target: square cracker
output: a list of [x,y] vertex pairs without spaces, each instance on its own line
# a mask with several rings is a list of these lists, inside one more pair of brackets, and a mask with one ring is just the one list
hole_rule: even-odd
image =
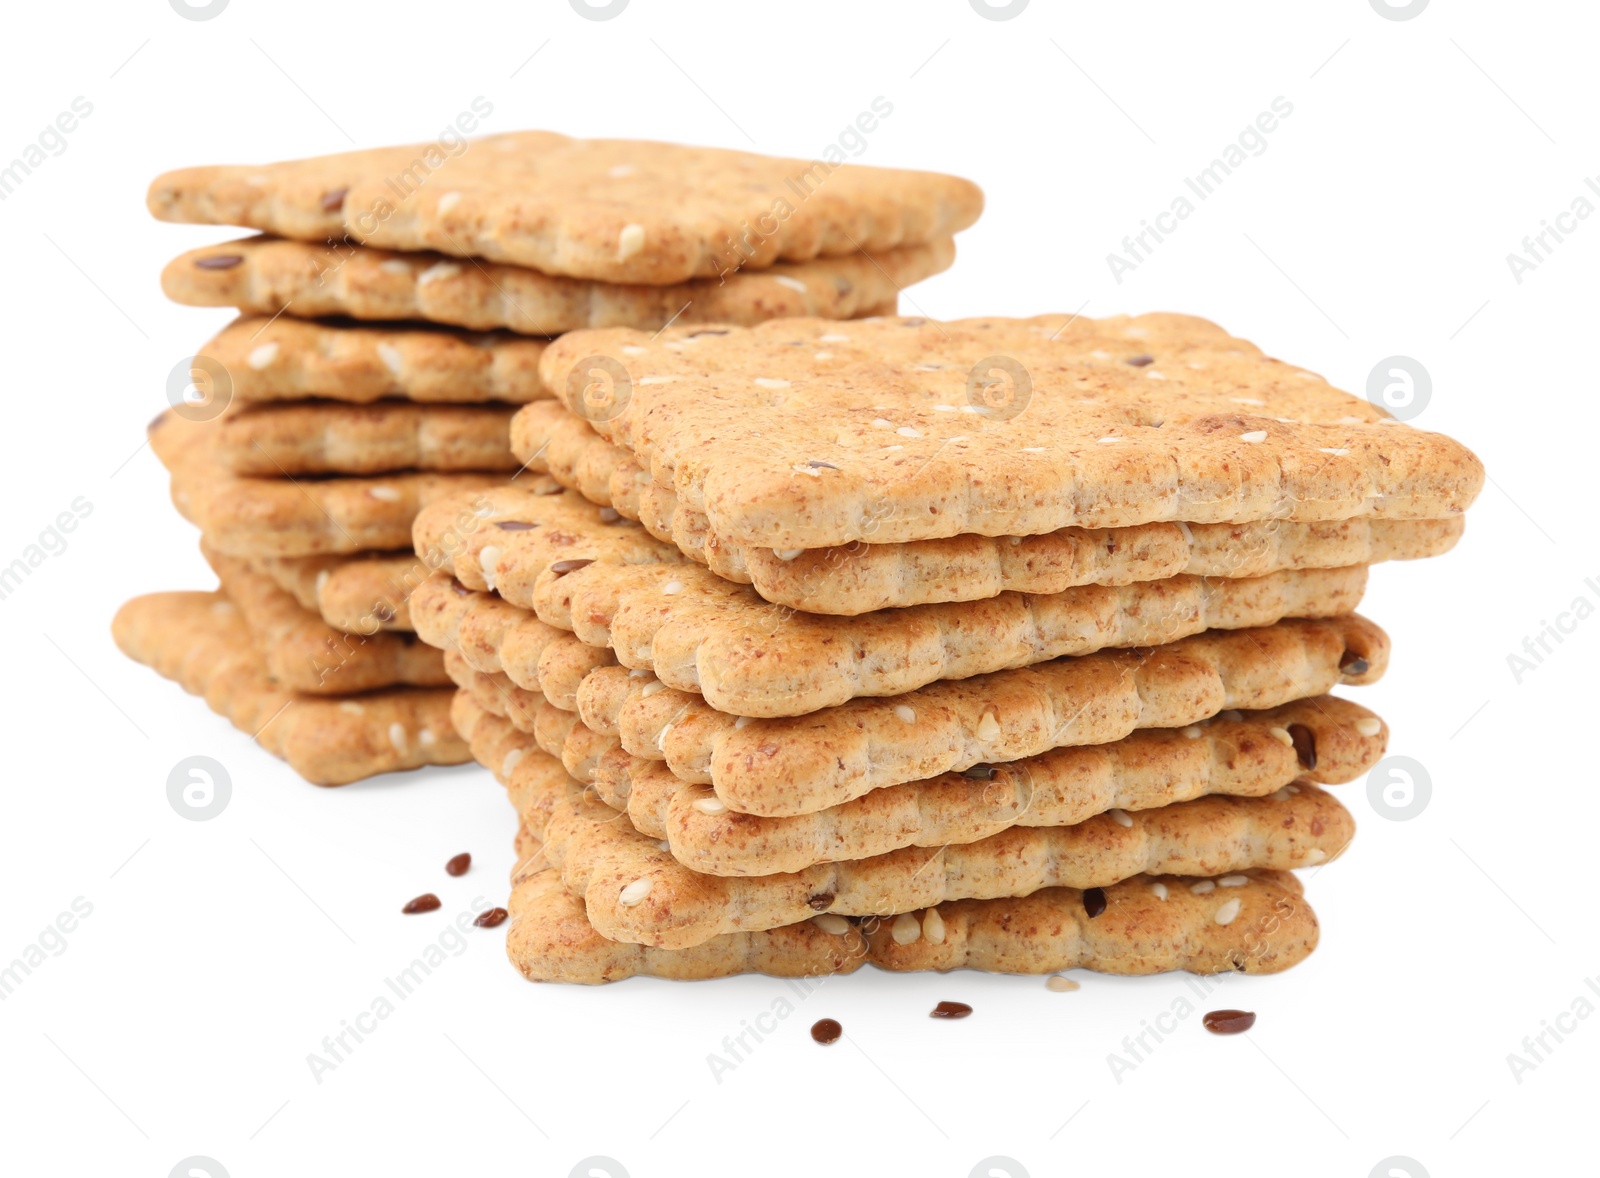
[[743,542],[782,550],[922,540],[960,535],[1035,535],[1067,527],[1115,527],[1159,521],[1238,522],[1267,519],[1444,518],[1464,511],[1482,486],[1484,471],[1474,454],[1446,436],[1424,433],[1196,317],[1153,314],[1095,320],[1064,316],[936,322],[906,317],[845,324],[803,319],[728,330],[674,327],[654,335],[622,329],[572,333],[550,345],[541,362],[541,379],[574,410],[626,449],[687,508],[707,515],[711,529]]
[[131,600],[118,611],[111,628],[118,647],[129,657],[205,699],[207,704],[314,785],[343,785],[372,775],[434,764],[459,764],[471,758],[464,739],[457,733],[450,718],[451,690],[438,688],[396,688],[339,700],[311,697],[284,690],[271,681],[240,613],[224,594],[213,592],[171,592],[146,595]]
[[161,220],[245,226],[310,241],[346,239],[395,249],[424,250],[513,263],[554,274],[619,283],[667,284],[722,274],[730,270],[927,243],[967,228],[982,211],[982,193],[969,181],[934,173],[777,158],[737,151],[629,140],[580,140],[545,131],[520,131],[464,141],[452,131],[449,142],[389,147],[262,165],[192,167],[166,173],[152,182],[146,200],[151,213]]

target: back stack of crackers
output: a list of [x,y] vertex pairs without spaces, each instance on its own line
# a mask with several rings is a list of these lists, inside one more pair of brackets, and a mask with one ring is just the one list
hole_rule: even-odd
[[408,598],[433,570],[411,554],[412,523],[423,508],[450,502],[470,529],[492,493],[563,494],[549,474],[527,471],[511,450],[510,426],[516,407],[552,397],[538,366],[553,337],[578,328],[625,327],[650,334],[673,324],[753,324],[794,315],[840,320],[895,313],[899,289],[950,266],[953,234],[976,219],[983,199],[974,185],[952,177],[631,141],[583,141],[540,131],[264,164],[191,168],[159,176],[148,193],[151,212],[164,221],[240,226],[260,235],[182,253],[162,273],[163,290],[177,302],[240,312],[193,360],[193,389],[151,425],[151,446],[171,475],[173,504],[196,527],[221,587],[214,592],[155,594],[127,603],[113,625],[122,649],[200,696],[311,782],[333,785],[388,771],[470,760],[469,746],[450,721],[453,686],[440,651],[417,640]]
[[691,979],[752,970],[785,975],[849,972],[865,961],[890,970],[1279,972],[1307,957],[1320,933],[1295,871],[1331,863],[1352,840],[1354,820],[1330,789],[1364,775],[1385,752],[1384,720],[1334,689],[1374,683],[1389,662],[1389,636],[1357,611],[1371,564],[1441,555],[1455,544],[1484,476],[1477,458],[1449,438],[1420,431],[1198,318],[1159,314],[1116,318],[785,320],[758,325],[571,332],[544,352],[540,378],[557,396],[519,409],[511,429],[517,458],[568,488],[558,495],[503,488],[478,500],[478,526],[459,529],[468,496],[444,499],[418,513],[415,550],[442,570],[412,595],[412,620],[462,689],[452,714],[476,757],[502,779],[521,815],[523,862],[512,888],[509,956],[531,979],[599,982],[641,973]]

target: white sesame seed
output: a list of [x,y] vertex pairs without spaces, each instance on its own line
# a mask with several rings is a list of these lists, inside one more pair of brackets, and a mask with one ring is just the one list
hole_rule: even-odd
[[1098,439],[1098,444],[1113,444],[1121,441],[1124,439],[1118,436],[1111,435],[1102,437]]
[[442,195],[436,203],[436,212],[440,214],[446,213],[460,202],[461,196],[459,192],[452,191]]
[[412,273],[411,265],[402,259],[389,259],[379,264],[379,269],[387,273],[408,276]]
[[623,355],[637,356],[646,354],[647,350],[645,347],[637,345],[625,345],[619,349]]
[[1076,981],[1057,974],[1049,977],[1046,981],[1046,988],[1053,992],[1070,992],[1077,991],[1081,984]]
[[805,284],[799,280],[788,276],[774,276],[774,281],[787,288],[803,294],[808,292]]
[[813,354],[816,361],[823,362],[831,361],[834,357],[834,353],[827,351],[820,351]]
[[906,913],[897,916],[892,925],[891,932],[894,941],[898,944],[903,945],[913,943],[921,937],[921,926],[914,914]]
[[1294,742],[1291,734],[1284,728],[1279,726],[1269,727],[1269,735],[1281,744],[1287,747],[1292,747]]
[[1335,447],[1327,447],[1323,448],[1318,448],[1320,452],[1335,456],[1347,456],[1350,452],[1349,448]]
[[1256,406],[1263,406],[1267,403],[1259,398],[1243,397],[1233,397],[1228,399],[1235,403]]
[[886,451],[899,451],[904,449],[904,446],[899,444],[885,447]]
[[806,550],[802,549],[773,549],[773,555],[778,559],[785,562],[792,561],[800,556]]
[[890,428],[894,428],[892,421],[880,417],[874,419],[871,423],[874,427],[886,429]]
[[393,487],[385,485],[378,485],[368,489],[368,494],[375,499],[388,502],[395,502],[401,500],[401,494],[399,490]]
[[1240,874],[1231,874],[1220,878],[1217,882],[1220,887],[1237,887],[1244,886],[1250,882],[1249,876]]
[[397,721],[390,724],[388,731],[388,737],[396,752],[402,754],[406,751],[407,735],[405,728]]
[[931,407],[935,412],[956,412],[958,407],[953,405],[943,404],[937,404]]
[[675,580],[667,582],[662,588],[663,595],[677,595],[682,593],[685,587],[682,581]]
[[319,596],[324,590],[331,575],[330,570],[325,569],[318,572],[314,584],[314,591]]
[[1151,884],[1151,891],[1160,901],[1165,902],[1168,898],[1168,887],[1163,883],[1158,881]]
[[728,808],[722,800],[714,795],[696,799],[693,803],[693,808],[698,812],[710,815],[719,815],[725,813]]
[[624,261],[639,253],[645,246],[646,236],[644,227],[636,223],[630,223],[621,230],[618,240],[617,261]]
[[1120,827],[1131,828],[1133,825],[1133,819],[1123,810],[1119,808],[1114,808],[1106,812]]
[[848,335],[837,333],[827,333],[818,337],[820,342],[828,342],[832,343],[841,342],[848,342],[850,338]]
[[1202,730],[1199,726],[1191,725],[1182,729],[1181,732],[1184,737],[1190,739],[1198,739],[1203,735]]
[[437,740],[436,734],[429,728],[423,727],[419,732],[418,736],[419,744],[425,747],[430,747],[436,744]]
[[1365,419],[1355,416],[1346,415],[1337,420],[1337,424],[1345,425],[1366,424]]
[[347,700],[341,702],[339,706],[340,710],[349,714],[357,715],[364,714],[365,709],[363,705],[357,702]]
[[447,262],[439,262],[430,266],[418,276],[417,281],[418,285],[423,285],[453,277],[461,272],[461,268],[458,264]]
[[648,698],[666,689],[666,685],[658,680],[655,680],[643,686],[640,692],[641,698]]
[[501,555],[501,550],[495,545],[486,545],[479,551],[479,560],[481,572],[487,588],[491,592],[496,589],[496,581],[498,574],[498,561]]
[[894,714],[898,719],[907,724],[914,723],[917,718],[915,710],[907,705],[902,704],[894,706]]
[[1215,889],[1215,884],[1213,880],[1206,879],[1197,882],[1190,887],[1190,891],[1195,894],[1207,894],[1211,892]]
[[821,469],[812,466],[808,463],[798,463],[791,468],[793,473],[815,478],[821,478]]
[[923,436],[921,432],[914,427],[910,426],[902,426],[897,429],[896,433],[901,436],[914,438]]
[[1291,783],[1283,788],[1291,795],[1296,795],[1301,792],[1299,787]]
[[1311,848],[1307,853],[1307,863],[1319,863],[1323,861],[1327,858],[1326,852],[1319,848]]
[[1359,735],[1366,737],[1376,736],[1381,731],[1382,725],[1380,720],[1374,717],[1362,717],[1356,721],[1354,726]]
[[500,768],[500,777],[509,778],[516,767],[526,755],[524,749],[514,748],[507,752],[502,760]]
[[751,717],[745,716],[740,716],[735,719],[734,726],[734,730],[741,730],[747,726],[751,721]]
[[375,349],[380,360],[388,371],[393,375],[398,376],[402,374],[404,367],[403,355],[395,345],[380,342]]
[[270,341],[256,347],[250,351],[247,357],[247,365],[254,370],[262,370],[271,365],[278,355],[280,350],[279,342]]
[[617,522],[622,518],[620,513],[615,508],[607,506],[600,508],[598,514],[601,521],[608,524]]
[[656,744],[658,751],[664,751],[665,743],[672,727],[671,722],[662,727],[657,739]]
[[1221,905],[1214,915],[1215,922],[1220,925],[1230,925],[1238,915],[1242,907],[1242,901],[1237,898],[1233,898]]
[[812,918],[812,923],[824,932],[837,936],[848,934],[851,928],[851,922],[841,915],[830,913],[824,913]]
[[1273,800],[1281,802],[1287,801],[1292,796],[1286,787],[1282,787],[1271,794],[1270,796]]
[[1269,437],[1266,430],[1256,430],[1247,432],[1240,435],[1240,440],[1251,444],[1263,442]]
[[980,741],[991,742],[999,738],[1001,734],[1001,729],[995,716],[992,711],[986,711],[981,717],[976,730],[976,735]]
[[636,383],[642,386],[651,386],[669,383],[678,379],[678,377],[671,375],[648,375],[640,378]]
[[934,944],[942,944],[945,940],[946,931],[943,920],[936,908],[930,908],[925,912],[922,922],[922,934],[925,939]]
[[753,383],[760,388],[772,390],[781,389],[791,387],[791,382],[787,380],[779,378],[770,378],[762,377],[753,379]]
[[1145,375],[1146,379],[1165,381],[1167,379],[1164,374],[1152,368],[1146,370]]
[[626,907],[636,906],[645,900],[651,892],[653,885],[653,880],[648,877],[642,877],[626,885],[619,894],[618,900],[620,904]]
[[1031,453],[1044,453],[1048,450],[1044,447],[1030,446],[1028,447],[1023,447],[1021,451]]

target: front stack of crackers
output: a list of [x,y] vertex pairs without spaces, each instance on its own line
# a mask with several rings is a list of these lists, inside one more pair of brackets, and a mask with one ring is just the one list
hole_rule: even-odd
[[522,820],[508,950],[529,979],[599,982],[640,974],[697,979],[746,971],[819,976],[871,964],[892,970],[1279,972],[1307,957],[1320,935],[1295,869],[1319,870],[1346,850],[1355,824],[1331,787],[1362,777],[1384,754],[1383,719],[1334,690],[1373,683],[1386,671],[1390,639],[1358,610],[1371,564],[1441,555],[1454,545],[1485,475],[1476,457],[1449,438],[1420,431],[1198,318],[1158,314],[1116,318],[785,320],[760,325],[572,332],[546,349],[539,374],[556,397],[521,408],[511,426],[516,457],[568,489],[545,495],[514,487],[441,499],[416,517],[415,551],[439,571],[411,596],[411,619],[462,689],[452,712],[459,732],[507,788]]
[[566,498],[551,475],[527,470],[509,444],[513,411],[552,396],[539,367],[552,338],[577,328],[630,327],[647,340],[669,326],[752,325],[786,315],[848,320],[895,313],[899,289],[950,266],[953,234],[976,220],[983,201],[976,186],[953,177],[641,142],[575,140],[546,132],[526,132],[253,166],[192,167],[156,179],[149,207],[160,220],[246,227],[263,235],[182,253],[162,273],[163,290],[180,304],[236,308],[241,315],[193,358],[194,397],[182,397],[150,427],[151,446],[171,474],[173,503],[201,532],[203,549],[221,584],[217,591],[147,595],[126,604],[113,625],[121,649],[197,694],[310,781],[331,786],[387,771],[470,760],[469,744],[450,721],[453,687],[442,652],[417,640],[409,597],[434,569],[411,554],[412,523],[421,510],[437,506],[468,532],[488,516],[493,494]]

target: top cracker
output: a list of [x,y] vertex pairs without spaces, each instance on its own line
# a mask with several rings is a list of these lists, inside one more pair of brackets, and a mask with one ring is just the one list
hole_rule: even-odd
[[467,140],[451,132],[436,143],[351,152],[261,166],[214,166],[183,169],[158,176],[147,194],[148,207],[161,220],[245,226],[308,241],[347,239],[399,250],[430,250],[523,265],[551,274],[614,282],[663,285],[771,264],[929,243],[969,226],[982,211],[982,193],[969,181],[935,173],[845,165],[842,157],[805,161],[647,141],[571,139],[551,132],[524,131]]
[[552,343],[541,359],[541,381],[603,435],[631,450],[652,477],[724,536],[785,551],[847,544],[908,542],[972,533],[988,536],[1036,535],[1067,527],[1108,528],[1166,521],[1197,523],[1447,518],[1465,510],[1482,486],[1484,470],[1473,453],[1447,437],[1415,430],[1315,375],[1282,363],[1201,318],[1161,313],[1096,320],[1064,316],[936,322],[918,318],[778,320],[753,328],[676,327],[653,335],[628,329],[573,332]]

